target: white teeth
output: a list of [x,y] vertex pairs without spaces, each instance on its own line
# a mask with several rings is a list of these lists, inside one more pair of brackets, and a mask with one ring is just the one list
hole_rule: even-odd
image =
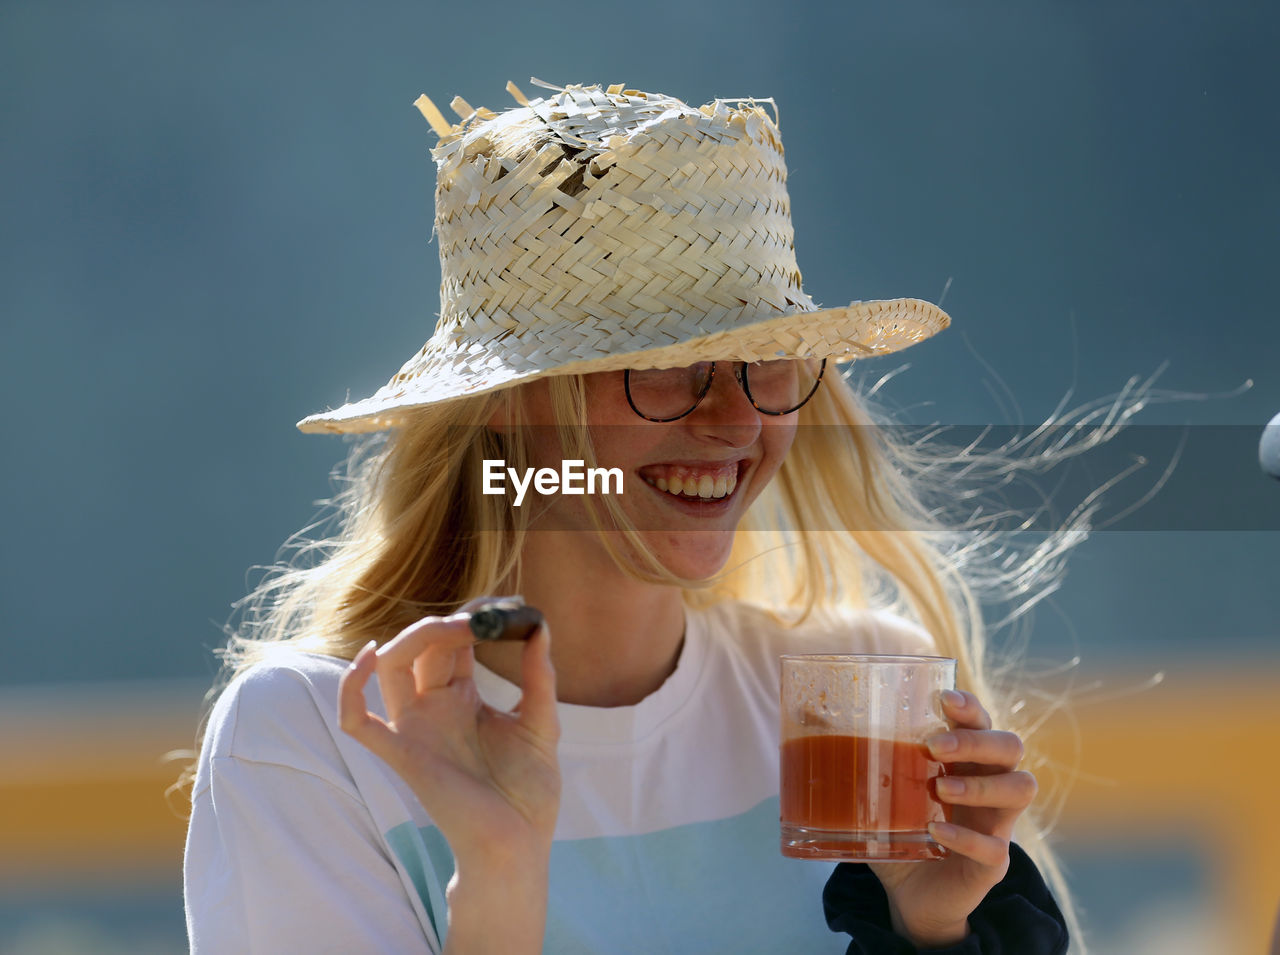
[[652,485],[663,491],[679,497],[696,497],[703,500],[721,499],[733,493],[737,484],[737,472],[722,473],[713,476],[709,474],[693,475],[675,475],[671,477],[662,477],[651,480],[645,479]]

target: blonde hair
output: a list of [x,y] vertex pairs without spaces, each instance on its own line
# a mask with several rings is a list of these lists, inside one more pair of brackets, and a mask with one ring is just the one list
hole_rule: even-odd
[[[931,488],[956,493],[955,467],[974,470],[974,453],[899,439],[839,375],[830,374],[801,414],[795,440],[776,477],[750,508],[738,530],[726,570],[707,582],[676,579],[661,564],[609,494],[591,511],[598,529],[619,532],[630,546],[630,560],[603,534],[606,545],[622,569],[642,579],[680,586],[691,607],[745,599],[773,608],[784,625],[798,623],[812,612],[883,606],[916,620],[933,636],[938,653],[957,658],[957,684],[975,693],[1000,727],[1020,732],[1028,749],[1024,766],[1039,766],[1030,733],[1035,716],[1019,697],[1017,661],[989,661],[981,597],[1017,599],[1022,610],[1059,585],[1063,556],[1087,529],[1088,510],[1073,515],[1068,533],[1053,536],[1013,562],[996,529],[948,526],[940,510],[925,503]],[[518,387],[417,410],[394,432],[356,437],[337,478],[342,487],[327,503],[333,513],[290,538],[293,559],[279,560],[251,593],[234,606],[242,615],[223,652],[223,672],[209,699],[240,674],[286,648],[350,659],[370,639],[383,643],[424,615],[446,613],[520,575],[520,552],[532,509],[510,507],[506,497],[479,494],[481,460],[500,457],[519,469],[531,464]],[[581,376],[560,376],[548,380],[564,453],[594,464]],[[1076,950],[1084,950],[1069,889],[1046,839],[1044,822],[1033,812],[1022,815],[1015,838],[1039,865],[1068,920]],[[1017,459],[996,451],[985,456],[986,469],[1045,468],[1073,452],[1062,448]],[[485,425],[500,407],[514,426],[499,434]],[[336,521],[332,536],[307,539],[306,532]],[[189,784],[195,767],[189,767],[178,787]]]

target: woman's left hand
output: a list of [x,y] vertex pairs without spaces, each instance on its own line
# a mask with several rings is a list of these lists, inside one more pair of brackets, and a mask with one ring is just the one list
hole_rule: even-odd
[[934,757],[947,765],[947,775],[936,780],[938,799],[951,807],[951,823],[935,823],[929,827],[934,840],[951,851],[944,860],[914,863],[871,864],[887,893],[894,931],[921,948],[937,948],[957,943],[968,934],[968,917],[991,889],[1005,876],[1009,865],[1009,846],[1017,819],[1031,805],[1038,788],[1032,773],[1016,770],[1023,754],[1022,740],[1014,733],[991,730],[991,718],[972,693],[949,691],[943,694],[943,711],[955,728],[926,740]]

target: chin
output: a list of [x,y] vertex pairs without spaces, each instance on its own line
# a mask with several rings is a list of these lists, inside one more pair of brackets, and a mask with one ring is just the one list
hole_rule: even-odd
[[665,536],[662,541],[646,541],[657,558],[671,573],[689,580],[706,580],[721,572],[727,563],[732,549],[734,533],[722,531],[688,532]]

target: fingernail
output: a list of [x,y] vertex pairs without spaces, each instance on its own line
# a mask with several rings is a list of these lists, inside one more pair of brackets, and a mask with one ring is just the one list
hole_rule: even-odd
[[954,734],[947,733],[931,738],[927,743],[929,749],[934,756],[939,756],[953,752],[958,748],[958,740]]
[[943,691],[941,695],[943,703],[954,708],[962,708],[965,704],[965,697],[957,691],[948,689]]
[[952,839],[956,836],[956,828],[952,824],[935,822],[928,825],[928,830],[931,836],[937,839],[947,840]]
[[954,778],[938,777],[936,781],[936,786],[939,793],[950,796],[960,796],[965,790],[965,783],[962,779]]

